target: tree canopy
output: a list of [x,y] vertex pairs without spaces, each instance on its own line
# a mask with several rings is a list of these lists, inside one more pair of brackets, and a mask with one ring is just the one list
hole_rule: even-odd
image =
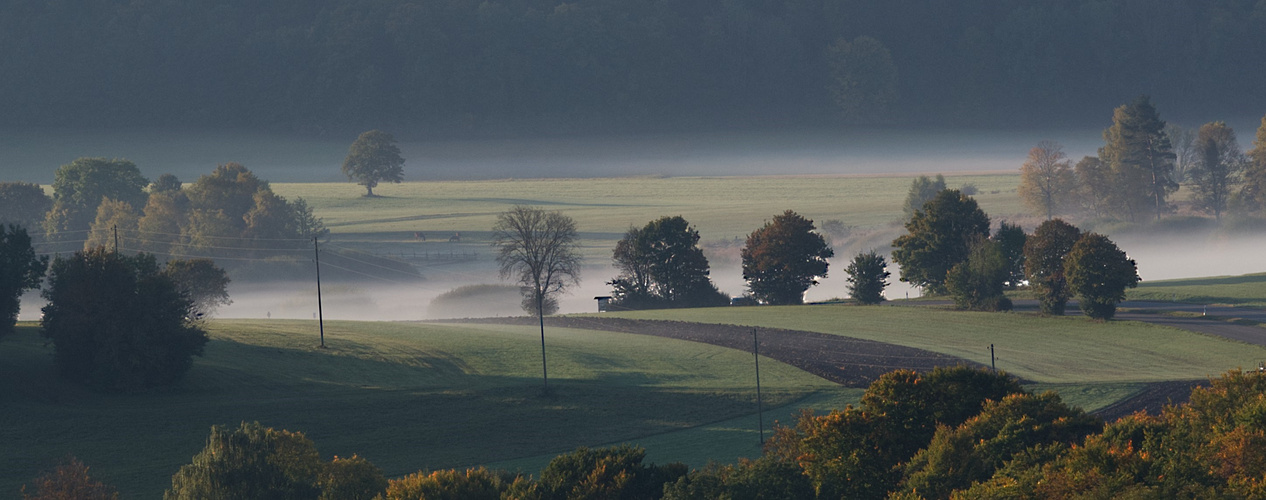
[[971,244],[975,239],[989,236],[990,218],[979,208],[975,200],[957,190],[947,189],[942,191],[916,211],[905,225],[907,233],[894,240],[892,258],[900,266],[901,280],[926,289],[934,293],[944,293],[946,276],[951,268],[967,259]]
[[11,333],[15,326],[20,309],[20,298],[24,291],[38,289],[41,283],[49,260],[46,256],[37,256],[32,246],[28,232],[23,226],[0,224],[0,335]]
[[31,184],[20,182],[0,182],[0,224],[13,224],[21,226],[31,231],[39,232],[42,223],[53,204],[52,200],[38,184]]
[[1238,143],[1234,130],[1222,121],[1206,123],[1199,128],[1195,142],[1195,162],[1191,169],[1192,187],[1195,202],[1198,206],[1214,213],[1216,219],[1220,220],[1227,207],[1246,162],[1246,158]]
[[1103,320],[1110,319],[1115,315],[1117,303],[1125,299],[1126,288],[1134,288],[1140,280],[1135,261],[1131,259],[1110,240],[1105,236],[1095,233],[1086,233],[1073,245],[1064,262],[1065,272],[1068,285],[1077,296],[1081,308],[1088,317]]
[[729,301],[709,280],[709,263],[698,245],[699,233],[681,216],[666,216],[650,222],[642,228],[631,228],[613,249],[613,262],[620,275],[610,282],[618,306],[635,309],[659,307],[692,307],[712,305],[726,305]]
[[860,304],[877,304],[885,300],[883,292],[887,285],[890,274],[886,269],[887,263],[875,250],[857,254],[846,268],[849,295]]
[[53,186],[53,206],[44,223],[45,230],[50,234],[88,230],[96,215],[99,206],[105,198],[125,203],[133,207],[143,207],[147,196],[144,190],[149,183],[143,176],[135,164],[128,160],[97,158],[80,158],[57,169]]
[[1041,313],[1051,315],[1063,315],[1067,301],[1074,292],[1069,288],[1065,272],[1065,260],[1072,248],[1081,238],[1081,230],[1060,219],[1051,219],[1038,226],[1032,236],[1027,239],[1024,246],[1025,262],[1024,269],[1030,288],[1038,300]]
[[828,259],[834,256],[834,252],[820,234],[816,233],[813,221],[805,218],[791,210],[787,210],[750,234],[741,252],[743,275],[754,297],[767,304],[801,304],[808,288],[817,284],[817,278],[827,276]]
[[833,42],[868,37],[885,46],[899,78],[891,113],[879,118],[944,124],[1009,123],[1051,124],[1091,113],[1105,102],[1146,89],[1184,115],[1227,113],[1266,108],[1266,98],[1258,91],[1266,69],[1243,63],[1243,54],[1258,54],[1266,41],[1259,2],[1234,0],[1174,1],[1140,6],[1128,0],[1076,0],[1038,3],[962,0],[951,3],[730,1],[722,4],[656,3],[617,1],[432,2],[416,0],[201,2],[153,0],[142,3],[110,2],[72,10],[57,2],[0,2],[0,42],[26,49],[0,54],[0,74],[6,74],[0,124],[11,128],[33,126],[180,126],[294,130],[322,134],[357,132],[384,125],[449,134],[504,130],[589,130],[596,127],[664,126],[686,120],[716,124],[821,123],[837,109],[830,91]]
[[54,260],[49,273],[48,285],[42,294],[48,303],[43,309],[42,334],[53,342],[55,363],[62,375],[76,382],[104,390],[127,390],[168,384],[182,377],[191,368],[193,356],[202,354],[208,336],[191,318],[192,303],[170,278],[160,272],[153,256],[144,253],[129,257],[99,247]]
[[1247,153],[1247,161],[1244,174],[1244,184],[1239,194],[1239,199],[1249,208],[1259,210],[1266,207],[1266,116],[1262,117],[1261,124],[1257,130],[1253,146]]
[[497,261],[502,279],[510,278],[520,285],[523,295],[523,310],[537,316],[540,325],[544,390],[548,390],[544,327],[544,316],[556,310],[556,297],[579,282],[581,259],[578,249],[576,224],[573,219],[557,211],[547,211],[534,207],[517,205],[498,215],[492,231],[492,244],[497,250]]
[[213,425],[205,448],[171,477],[171,486],[164,494],[165,500],[184,500],[188,499],[225,500],[252,498],[331,500],[369,500],[386,492],[387,482],[380,469],[358,456],[325,462],[320,459],[314,443],[301,433],[265,427],[257,422],[242,423],[235,429]]
[[1120,215],[1132,220],[1148,211],[1153,211],[1158,221],[1167,207],[1167,197],[1179,187],[1173,179],[1174,161],[1176,157],[1165,131],[1165,124],[1148,96],[1140,96],[1129,103],[1117,107],[1113,113],[1113,125],[1103,132],[1105,144],[1100,150],[1099,155],[1111,173],[1108,198]]
[[1023,202],[1035,212],[1044,215],[1048,220],[1072,204],[1072,197],[1075,191],[1075,181],[1071,164],[1059,143],[1048,141],[1043,141],[1029,151],[1028,157],[1021,167],[1021,180],[1018,191]]
[[403,179],[403,169],[404,161],[394,138],[391,134],[378,130],[370,130],[359,135],[351,146],[342,166],[342,172],[351,180],[355,180],[367,189],[366,197],[373,197],[373,189],[381,182],[401,183]]

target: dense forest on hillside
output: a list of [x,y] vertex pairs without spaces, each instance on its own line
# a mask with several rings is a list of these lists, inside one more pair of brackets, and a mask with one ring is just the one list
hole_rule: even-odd
[[[1266,0],[1067,0],[1044,2],[985,0],[891,2],[887,0],[575,0],[237,0],[190,2],[175,0],[111,0],[85,3],[62,0],[0,0],[0,127],[185,126],[276,128],[319,133],[385,127],[473,132],[507,128],[678,127],[724,123],[1050,123],[1105,110],[1142,93],[1150,94],[1171,115],[1257,113],[1266,106],[1260,83],[1266,76]],[[847,99],[875,100],[859,107]]]

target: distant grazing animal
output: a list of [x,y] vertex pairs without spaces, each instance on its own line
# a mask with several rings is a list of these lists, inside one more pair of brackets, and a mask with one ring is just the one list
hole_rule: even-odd
[[426,241],[427,239],[424,233],[422,232],[415,232],[414,235],[415,240]]
[[449,242],[460,242],[461,238],[460,233],[455,233],[450,237]]

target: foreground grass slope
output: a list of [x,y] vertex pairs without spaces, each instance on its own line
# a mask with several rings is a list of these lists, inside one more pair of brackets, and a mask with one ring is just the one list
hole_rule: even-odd
[[954,355],[985,364],[990,364],[989,344],[995,345],[998,368],[1029,381],[1052,384],[1123,383],[1203,379],[1239,367],[1252,367],[1266,357],[1266,348],[1235,342],[1172,328],[1128,321],[1094,322],[1079,317],[1047,318],[1020,314],[949,311],[922,307],[819,305],[775,307],[738,307],[684,310],[667,310],[613,313],[619,317],[744,325],[812,331],[880,341]]
[[[109,395],[87,392],[56,380],[50,352],[32,325],[21,326],[17,334],[0,339],[0,449],[0,497],[15,496],[20,485],[68,454],[78,456],[104,481],[118,486],[127,497],[154,498],[168,485],[172,473],[202,448],[211,425],[257,420],[267,426],[300,430],[316,441],[325,456],[360,453],[394,476],[425,469],[457,467],[561,453],[577,446],[611,443],[681,431],[752,414],[755,408],[750,354],[701,344],[606,332],[554,329],[548,331],[551,384],[558,395],[541,399],[539,335],[529,327],[337,322],[326,323],[327,350],[317,349],[316,325],[309,321],[216,321],[209,324],[213,339],[184,382],[173,388],[137,394]],[[785,405],[811,395],[851,394],[823,380],[780,363],[762,362],[762,383],[768,406]],[[691,456],[660,456],[664,460],[688,460],[700,467],[708,458],[732,462],[735,450],[758,453],[754,446],[716,444],[717,455],[690,449]],[[750,441],[743,433],[720,433],[712,437]]]

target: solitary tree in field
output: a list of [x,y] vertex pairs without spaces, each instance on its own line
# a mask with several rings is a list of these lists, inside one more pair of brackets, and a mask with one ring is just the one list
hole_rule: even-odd
[[543,317],[547,303],[579,281],[581,258],[578,252],[576,224],[573,219],[557,211],[548,212],[534,207],[517,205],[499,215],[493,228],[492,245],[498,248],[497,260],[502,278],[514,278],[521,286],[525,296],[525,309],[536,314],[540,324],[544,389],[548,392],[548,384]]
[[788,210],[749,235],[741,252],[743,275],[753,295],[762,302],[769,304],[801,304],[808,288],[818,283],[816,278],[827,276],[828,259],[834,256],[833,251],[822,236],[814,231],[813,221],[805,218],[790,210]]
[[1059,219],[1052,219],[1039,225],[1032,236],[1028,238],[1024,245],[1025,263],[1025,272],[1030,287],[1039,303],[1042,314],[1053,315],[1064,315],[1066,303],[1072,294],[1066,279],[1064,263],[1073,246],[1081,237],[1081,230]]
[[886,270],[887,263],[883,257],[873,250],[857,254],[845,270],[848,274],[848,284],[847,288],[851,297],[860,304],[878,304],[884,300],[883,291],[889,283],[887,280],[891,274]]
[[1072,167],[1060,144],[1052,141],[1043,141],[1029,151],[1028,158],[1021,167],[1021,180],[1018,191],[1025,204],[1036,212],[1045,215],[1048,220],[1068,205],[1074,192],[1075,186]]
[[40,286],[48,262],[47,257],[37,257],[31,244],[31,240],[26,229],[20,226],[0,224],[0,335],[12,332],[15,326],[20,306],[20,296],[27,290],[33,290]]
[[1136,287],[1139,280],[1136,263],[1105,236],[1094,233],[1086,233],[1073,246],[1065,260],[1065,270],[1069,287],[1079,298],[1080,306],[1084,313],[1091,318],[1105,320],[1114,317],[1117,303],[1125,299],[1125,289]]
[[391,134],[376,129],[362,133],[353,143],[342,166],[342,172],[350,179],[367,188],[366,198],[374,196],[372,190],[381,182],[401,183],[403,179],[403,169],[404,161],[394,138]]
[[1224,122],[1210,122],[1200,127],[1195,143],[1196,160],[1190,172],[1194,197],[1194,201],[1201,207],[1213,212],[1217,221],[1227,208],[1234,186],[1238,181],[1247,159],[1240,149],[1233,129]]
[[944,293],[946,275],[952,267],[967,259],[971,244],[976,238],[989,236],[990,219],[979,207],[975,200],[956,190],[947,189],[942,191],[915,212],[912,218],[905,224],[908,234],[899,237],[893,241],[892,259],[901,266],[901,280],[926,289],[934,293]]

